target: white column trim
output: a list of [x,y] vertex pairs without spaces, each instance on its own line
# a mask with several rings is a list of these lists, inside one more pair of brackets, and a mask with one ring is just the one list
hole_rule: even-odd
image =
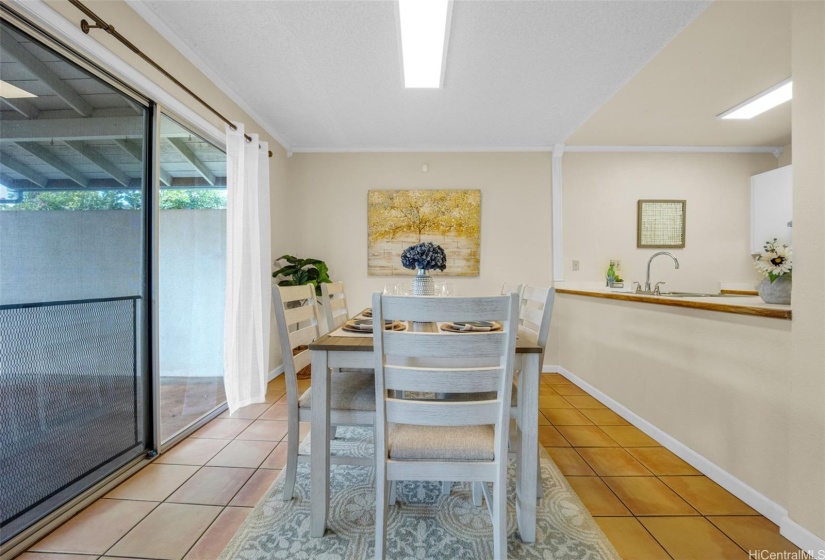
[[563,185],[562,172],[562,157],[566,148],[564,144],[558,144],[553,147],[551,178],[552,184],[552,206],[553,258],[553,278],[554,282],[559,282],[563,281],[564,272],[563,237],[563,214],[562,189]]

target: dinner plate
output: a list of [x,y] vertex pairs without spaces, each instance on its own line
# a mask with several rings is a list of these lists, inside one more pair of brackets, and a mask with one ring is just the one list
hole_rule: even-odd
[[[373,333],[373,323],[372,319],[359,319],[357,320],[352,320],[348,321],[342,326],[342,330],[349,332],[368,333]],[[404,323],[397,321],[390,321],[388,320],[384,322],[385,324],[385,329],[397,331],[406,329],[406,325]]]
[[[496,332],[501,330],[502,328],[500,324],[496,322],[456,322],[454,323],[445,323],[441,325],[441,330],[456,333],[473,333]],[[468,324],[478,328],[488,328],[491,330],[464,330],[463,327]]]
[[472,321],[468,322],[458,321],[450,323],[455,326],[462,327],[469,325],[474,326],[472,327],[492,328],[497,324],[487,321]]

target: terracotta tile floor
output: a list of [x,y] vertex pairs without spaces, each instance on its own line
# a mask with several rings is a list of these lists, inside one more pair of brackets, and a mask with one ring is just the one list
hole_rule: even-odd
[[[625,560],[748,558],[747,550],[796,551],[796,547],[779,535],[777,527],[560,375],[544,373],[541,386],[539,439]],[[248,406],[231,417],[226,413],[194,434],[21,555],[19,560],[121,559],[215,560],[284,466],[286,429],[283,380],[279,378],[270,383],[265,404]],[[302,425],[302,438],[309,428]]]
[[544,418],[539,429],[541,442],[624,560],[692,559],[703,560],[748,559],[748,550],[797,551],[797,547],[779,535],[778,527],[772,523],[595,399],[558,374],[542,374],[540,406]]

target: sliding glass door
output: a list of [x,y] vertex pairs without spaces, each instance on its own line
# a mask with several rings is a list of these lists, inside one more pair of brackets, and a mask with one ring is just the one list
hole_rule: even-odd
[[223,346],[226,245],[226,156],[222,150],[166,115],[161,113],[157,146],[159,175],[158,248],[158,315],[159,397],[161,441],[167,441],[225,403],[223,372]]
[[3,21],[0,27],[2,80],[0,103],[0,437],[0,533],[5,541],[152,447],[148,339],[148,261],[149,233],[147,211],[151,206],[147,159],[151,115],[146,102],[123,92],[62,53]]

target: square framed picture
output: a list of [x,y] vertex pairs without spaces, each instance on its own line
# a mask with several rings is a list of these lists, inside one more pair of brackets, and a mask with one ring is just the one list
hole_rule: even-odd
[[637,243],[637,248],[685,248],[686,216],[686,200],[638,200]]

